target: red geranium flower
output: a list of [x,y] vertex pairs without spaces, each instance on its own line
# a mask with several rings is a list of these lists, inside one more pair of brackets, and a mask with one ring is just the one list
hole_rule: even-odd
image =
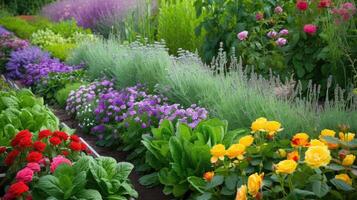
[[32,133],[28,130],[23,130],[19,132],[18,132],[16,136],[12,139],[11,144],[11,146],[16,147],[23,138],[29,138],[27,137],[31,138],[32,137]]
[[67,156],[69,155],[69,152],[67,150],[63,150],[61,153],[62,155]]
[[52,135],[52,132],[49,130],[43,130],[39,132],[38,136],[38,140],[43,140],[41,139],[46,138]]
[[73,150],[74,151],[81,151],[82,150],[82,146],[81,143],[72,141],[69,145],[69,148]]
[[71,135],[70,138],[71,141],[80,142],[80,140],[78,136],[76,135]]
[[7,147],[3,146],[1,146],[0,149],[0,155],[4,153],[5,152],[6,152]]
[[7,166],[8,166],[12,165],[17,156],[19,155],[20,151],[19,151],[15,149],[16,150],[11,151],[7,156],[4,161]]
[[29,188],[24,182],[20,181],[20,182],[15,183],[10,186],[7,192],[8,193],[15,197],[17,197],[21,196],[21,195],[29,190]]
[[46,143],[40,141],[36,141],[33,145],[35,150],[40,151],[38,152],[43,152],[44,151],[46,147]]
[[27,158],[26,158],[28,162],[39,162],[42,158],[43,157],[42,153],[35,151],[30,152],[27,156]]
[[81,143],[81,148],[84,152],[87,148],[87,145],[83,143]]
[[69,136],[64,132],[60,131],[54,131],[53,136],[59,137],[60,139],[65,141],[66,140],[67,140]]
[[24,137],[19,140],[21,141],[19,141],[17,146],[21,149],[29,147],[33,146],[32,145],[32,138],[30,137]]
[[50,143],[55,146],[59,145],[62,141],[61,140],[59,137],[54,136],[50,138]]
[[330,7],[331,3],[331,0],[320,0],[318,6],[318,8],[325,8]]
[[300,11],[304,11],[308,9],[308,2],[307,2],[304,0],[298,0],[296,4],[296,8],[300,10]]

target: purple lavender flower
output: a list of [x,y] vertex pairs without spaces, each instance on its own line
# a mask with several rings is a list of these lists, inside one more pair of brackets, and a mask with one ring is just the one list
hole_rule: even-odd
[[27,66],[29,66],[29,64],[37,64],[45,60],[49,60],[50,56],[48,52],[43,52],[40,48],[32,46],[33,47],[30,47],[11,52],[10,58],[7,64],[6,63],[7,76],[14,79],[22,79],[27,72]]
[[10,32],[1,26],[0,27],[0,35],[9,35],[10,33]]

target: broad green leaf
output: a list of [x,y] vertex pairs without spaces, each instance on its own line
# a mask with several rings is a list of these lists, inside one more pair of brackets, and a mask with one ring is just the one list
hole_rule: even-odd
[[126,180],[130,174],[134,167],[134,165],[130,163],[126,162],[120,162],[119,164],[118,162],[116,169],[116,173],[115,178],[121,180]]
[[215,175],[217,176],[214,176],[212,180],[206,185],[206,189],[211,189],[223,184],[224,180],[224,176],[220,175]]
[[206,185],[206,181],[204,181],[201,177],[191,176],[187,178],[188,181],[191,185],[192,186],[199,192],[202,193],[204,193],[205,190],[204,189]]
[[189,188],[187,183],[183,183],[181,184],[177,184],[173,186],[173,188],[172,192],[175,197],[180,197],[184,195],[188,190]]
[[142,185],[146,186],[147,187],[151,187],[157,185],[159,183],[158,174],[159,173],[156,172],[143,176],[139,179],[139,183]]
[[315,194],[317,196],[320,198],[324,196],[329,192],[330,188],[325,182],[319,181],[314,181],[316,182],[312,182],[312,190]]
[[83,199],[90,200],[102,200],[102,196],[101,195],[97,190],[89,189],[82,189],[84,190],[80,190],[76,195],[76,197]]
[[63,199],[64,193],[61,189],[61,187],[58,179],[54,176],[50,175],[46,175],[46,176],[41,177],[35,187],[41,190],[50,196],[52,196],[58,199]]
[[[105,178],[111,179],[115,176],[117,175],[117,169],[120,169],[117,167],[117,163],[115,159],[110,157],[106,157],[100,156],[102,157],[97,158],[97,162],[99,166],[103,167],[107,175],[107,177]],[[116,177],[119,178],[121,177]]]
[[354,190],[354,188],[350,186],[350,185],[343,181],[335,178],[334,178],[329,181],[338,189],[345,191],[350,191]]

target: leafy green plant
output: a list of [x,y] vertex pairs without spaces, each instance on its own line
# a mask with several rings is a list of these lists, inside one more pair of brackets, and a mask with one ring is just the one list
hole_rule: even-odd
[[194,6],[194,0],[172,1],[174,0],[164,0],[160,2],[160,8],[158,16],[158,38],[159,40],[163,39],[169,49],[169,54],[177,54],[177,52],[180,48],[186,50],[193,52],[201,48],[202,42],[202,36],[195,36],[195,29],[198,25],[204,16],[203,14],[200,18],[196,18],[196,12]]
[[51,55],[63,61],[67,59],[67,58],[70,54],[72,50],[76,47],[76,44],[65,42],[67,43],[54,43],[44,46],[43,50],[44,49],[49,52],[51,53]]
[[21,38],[26,39],[30,38],[33,33],[37,31],[37,28],[24,20],[16,17],[3,17],[5,18],[0,18],[0,24],[5,27],[9,30],[15,33],[15,34]]
[[141,183],[145,185],[150,185],[155,184],[158,179],[164,186],[164,194],[172,194],[176,197],[183,197],[190,189],[190,184],[187,178],[191,176],[196,176],[201,177],[206,170],[210,169],[210,157],[209,152],[211,147],[218,143],[232,143],[238,135],[242,133],[241,129],[232,132],[228,132],[227,122],[216,119],[210,119],[212,120],[203,121],[193,130],[185,124],[177,123],[176,131],[170,121],[164,121],[159,128],[152,129],[153,136],[148,136],[144,137],[142,142],[147,149],[146,162],[158,172],[153,174],[148,175],[141,178]]
[[14,135],[16,133],[20,130],[27,129],[31,131],[36,132],[44,128],[47,128],[53,130],[57,130],[59,125],[59,121],[57,117],[45,106],[44,107],[43,99],[35,97],[29,90],[24,89],[17,91],[1,91],[0,94],[0,139],[0,144],[6,146]]
[[4,3],[5,7],[6,8],[14,13],[15,13],[19,15],[28,14],[36,14],[42,7],[43,6],[54,1],[55,0],[18,0],[14,1],[10,0],[2,0],[1,3]]

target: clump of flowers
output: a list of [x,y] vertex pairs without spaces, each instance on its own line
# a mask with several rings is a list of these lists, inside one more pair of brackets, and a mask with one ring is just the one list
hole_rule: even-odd
[[51,30],[50,29],[46,29],[42,30],[42,29],[32,34],[31,38],[31,42],[34,44],[39,46],[43,48],[44,47],[49,46],[55,44],[63,44],[68,42],[68,40],[60,35],[55,33]]
[[336,19],[335,19],[337,24],[341,24],[341,23],[349,20],[355,15],[357,10],[354,4],[350,2],[345,2],[347,3],[343,3],[339,8],[334,8],[332,9],[332,13],[335,15]]

